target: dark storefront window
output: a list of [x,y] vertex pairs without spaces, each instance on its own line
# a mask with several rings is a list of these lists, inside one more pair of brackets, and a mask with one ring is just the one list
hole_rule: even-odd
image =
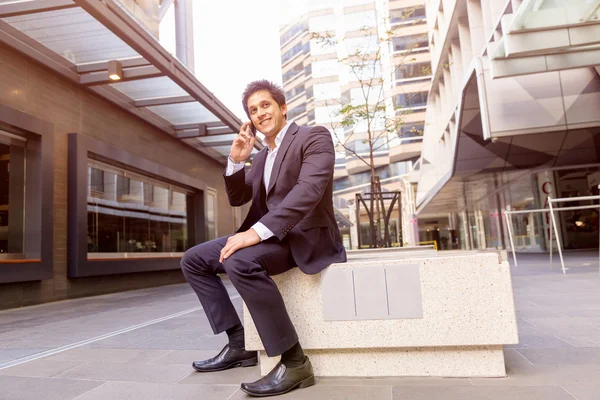
[[149,178],[94,161],[90,161],[88,169],[89,175],[88,206],[88,256],[92,258],[144,256],[144,253],[153,255],[184,252],[187,248],[187,215],[186,211],[187,197],[186,190]]
[[24,251],[24,243],[25,171],[25,141],[0,133],[0,258],[22,258]]

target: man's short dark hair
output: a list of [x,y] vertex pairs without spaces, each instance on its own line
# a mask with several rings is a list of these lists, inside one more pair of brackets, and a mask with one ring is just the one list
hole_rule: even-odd
[[286,104],[285,94],[282,88],[278,85],[267,80],[257,80],[249,83],[244,91],[242,101],[244,110],[250,119],[250,116],[247,103],[250,96],[259,91],[265,91],[269,92],[272,97],[277,103],[280,107]]

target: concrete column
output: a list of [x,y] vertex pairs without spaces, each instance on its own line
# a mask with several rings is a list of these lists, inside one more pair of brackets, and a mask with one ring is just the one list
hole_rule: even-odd
[[175,19],[176,41],[176,55],[178,59],[192,71],[194,71],[194,50],[193,27],[193,17],[192,0],[175,0]]
[[454,79],[454,87],[460,90],[460,85],[462,84],[464,73],[464,68],[463,63],[462,52],[460,46],[459,41],[454,40],[451,43],[450,51],[451,50],[453,62],[451,66],[452,70],[452,74]]
[[471,250],[473,247],[471,236],[469,221],[469,216],[467,212],[463,210],[462,214],[463,226],[463,230],[465,237],[465,250]]
[[493,25],[492,7],[491,2],[495,0],[481,0],[481,9],[483,18],[484,34],[484,43],[486,43],[490,36],[494,28]]
[[472,46],[471,35],[469,28],[469,20],[466,16],[459,19],[458,26],[458,46],[461,53],[461,58],[462,70],[464,74],[464,71],[469,65],[473,56]]
[[468,24],[470,31],[472,53],[475,55],[479,55],[483,50],[484,45],[486,43],[482,9],[480,0],[467,0],[467,4]]

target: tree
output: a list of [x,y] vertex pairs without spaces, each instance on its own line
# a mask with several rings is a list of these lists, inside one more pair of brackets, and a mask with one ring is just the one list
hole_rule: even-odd
[[[399,197],[391,198],[391,204],[386,211],[386,196],[382,191],[380,180],[375,167],[375,155],[378,150],[389,148],[391,144],[398,144],[405,116],[411,112],[410,106],[418,92],[411,94],[404,93],[399,101],[393,99],[391,94],[395,79],[403,76],[415,61],[414,53],[428,45],[427,35],[398,36],[398,30],[423,22],[422,6],[397,11],[383,20],[379,26],[365,25],[360,29],[361,35],[352,39],[352,45],[347,41],[338,41],[336,37],[328,33],[311,32],[311,38],[323,47],[333,47],[336,51],[338,62],[344,67],[352,82],[353,89],[336,104],[335,110],[330,108],[331,124],[337,148],[356,158],[369,167],[371,176],[369,192],[362,195],[357,194],[356,201],[364,203],[369,219],[371,238],[370,247],[391,246],[389,230],[389,220],[395,201],[399,201]],[[420,73],[424,75],[431,75],[431,68],[427,66]],[[384,68],[385,60],[390,67]],[[366,203],[365,199],[371,203],[369,208]],[[425,82],[424,88],[428,87],[429,82]],[[360,209],[360,203],[355,206]]]

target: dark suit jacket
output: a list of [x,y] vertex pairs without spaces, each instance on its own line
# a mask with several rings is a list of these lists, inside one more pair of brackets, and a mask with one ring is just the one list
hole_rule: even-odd
[[266,203],[269,212],[262,216],[260,201],[260,192],[267,152],[267,146],[255,155],[251,169],[247,174],[242,170],[230,176],[225,176],[226,188],[230,204],[238,207],[252,200],[249,212],[238,232],[250,229],[253,224],[259,221],[275,234],[276,238],[289,243],[291,253],[297,266],[306,274],[316,274],[334,262],[346,262],[346,255],[334,214],[332,197],[335,154],[330,132],[324,127],[300,127],[293,122],[284,137],[276,156],[267,192]]

